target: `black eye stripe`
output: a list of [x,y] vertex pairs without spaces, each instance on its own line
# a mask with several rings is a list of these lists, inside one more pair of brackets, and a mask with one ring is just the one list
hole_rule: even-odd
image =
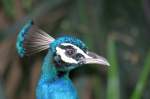
[[64,50],[65,50],[65,54],[70,57],[71,57],[77,52],[77,48],[76,50],[73,46],[69,45],[64,46],[66,45],[61,45],[58,47]]
[[58,46],[62,49],[74,49],[74,47],[70,45],[66,46],[62,45]]
[[70,46],[65,46],[66,49],[74,49],[74,47],[69,45]]
[[66,45],[61,45],[59,46],[60,48],[65,50],[65,54],[70,57],[76,53],[77,49],[76,50],[73,46],[69,45],[64,46]]
[[[78,50],[73,47],[74,46],[69,45],[60,45],[58,46],[62,49],[73,49]],[[81,50],[84,50],[82,51],[86,53],[87,52],[87,48],[85,48]]]

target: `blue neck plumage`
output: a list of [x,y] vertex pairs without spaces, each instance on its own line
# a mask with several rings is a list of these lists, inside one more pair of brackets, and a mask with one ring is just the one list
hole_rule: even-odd
[[57,72],[55,66],[53,66],[52,61],[52,53],[49,51],[45,58],[43,63],[42,67],[41,71],[42,69],[41,74],[41,79],[44,80],[49,80],[53,79],[57,76]]
[[77,96],[76,90],[75,89],[71,81],[68,76],[69,73],[60,72],[57,71],[52,60],[53,55],[51,51],[49,51],[44,60],[44,62],[42,66],[42,68],[41,75],[36,88],[36,98],[39,99],[78,99]]
[[42,66],[41,77],[40,79],[45,80],[45,81],[48,80],[50,81],[56,79],[62,75],[65,79],[67,77],[68,79],[68,73],[65,73],[65,75],[59,74],[59,72],[57,72],[56,67],[55,68],[53,61],[52,63],[52,59],[53,55],[51,51],[50,50],[44,60],[44,62]]

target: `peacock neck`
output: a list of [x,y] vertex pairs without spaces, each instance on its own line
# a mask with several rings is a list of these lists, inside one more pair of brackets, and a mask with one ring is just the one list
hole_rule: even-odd
[[56,79],[64,77],[62,78],[66,79],[70,79],[68,77],[68,72],[59,72],[57,71],[55,66],[54,65],[53,61],[52,60],[53,55],[51,51],[49,51],[44,60],[44,62],[42,66],[41,76],[40,80],[48,81],[46,80],[51,81],[52,81]]
[[60,72],[60,71],[58,72],[55,67],[52,61],[52,58],[53,56],[51,52],[48,52],[48,53],[45,58],[44,61],[44,62],[41,69],[42,71],[41,70],[41,75],[36,88],[36,95],[37,99],[78,99],[77,96],[76,90],[75,89],[71,81],[68,76],[69,72]]

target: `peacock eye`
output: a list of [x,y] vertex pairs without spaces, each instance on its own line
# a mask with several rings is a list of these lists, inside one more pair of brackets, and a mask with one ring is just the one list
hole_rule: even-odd
[[68,48],[67,50],[66,48],[65,54],[71,56],[75,54],[76,52],[76,50],[72,48]]

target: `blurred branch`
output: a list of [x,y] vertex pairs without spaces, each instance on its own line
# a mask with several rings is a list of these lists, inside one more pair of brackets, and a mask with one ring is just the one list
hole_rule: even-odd
[[77,89],[77,91],[79,95],[80,99],[93,99],[92,96],[92,90],[91,92],[92,87],[92,83],[93,79],[91,75],[91,77],[83,76],[81,76],[77,78],[76,79],[74,82]]
[[6,99],[4,91],[5,91],[3,87],[3,85],[1,81],[1,78],[0,81],[0,99]]
[[13,39],[15,38],[12,39],[6,39],[5,41],[1,42],[0,47],[0,61],[1,59],[0,66],[0,76],[4,76],[3,75],[6,69],[10,62],[11,60],[12,62],[12,55],[11,57],[12,51],[12,46],[13,44],[11,43],[15,41]]
[[[7,21],[3,10],[1,8],[0,10],[0,29],[2,29],[8,26],[8,19]],[[1,34],[0,32],[0,36],[1,38]]]
[[18,87],[18,86],[20,83],[21,78],[22,76],[21,67],[19,63],[19,60],[15,53],[12,53],[15,55],[12,55],[16,57],[13,57],[11,67],[10,66],[11,70],[10,68],[8,75],[7,73],[7,78],[5,82],[5,88],[7,96],[8,99],[12,99],[14,96],[15,94],[16,96],[16,91]]
[[149,14],[150,8],[150,1],[148,0],[144,0],[143,4],[144,3],[143,7],[144,5],[144,13],[147,20],[146,22],[150,25],[150,12]]
[[100,77],[98,76],[94,76],[96,77],[92,77],[93,84],[94,86],[94,90],[93,88],[94,92],[95,93],[93,93],[95,97],[95,99],[102,99],[103,97],[103,93],[104,89],[100,80]]
[[14,2],[15,8],[14,6],[15,12],[15,20],[21,20],[22,18],[25,14],[25,12],[23,8],[23,3],[21,3],[21,0],[14,0]]
[[127,45],[128,46],[133,46],[135,43],[135,39],[132,39],[134,38],[126,34],[122,34],[115,32],[114,32],[111,34],[112,36],[115,40],[115,41],[119,42],[123,42],[122,43]]

